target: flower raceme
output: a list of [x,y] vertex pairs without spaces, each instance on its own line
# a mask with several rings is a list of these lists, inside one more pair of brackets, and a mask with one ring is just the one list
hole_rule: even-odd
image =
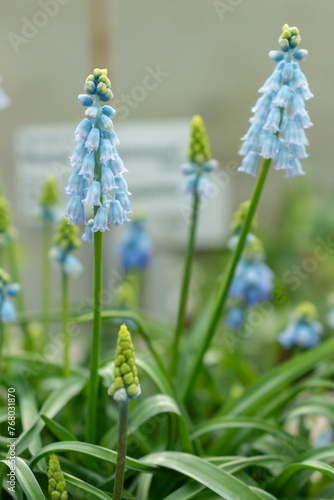
[[186,182],[183,189],[185,193],[195,194],[196,192],[202,198],[211,198],[213,195],[213,191],[211,183],[207,175],[218,169],[218,162],[211,158],[210,146],[203,121],[201,117],[197,115],[193,117],[191,128],[191,133],[190,148],[188,156],[189,161],[181,165],[181,171],[187,178]]
[[64,477],[58,459],[55,454],[51,454],[49,461],[49,467],[47,475],[48,475],[48,491],[51,497],[51,500],[68,500],[68,494],[66,490],[66,485]]
[[[82,240],[93,242],[93,233],[99,231],[104,232],[109,230],[108,224],[116,226],[127,222],[127,213],[132,212],[129,200],[130,193],[123,175],[126,170],[116,148],[119,144],[119,140],[113,129],[112,119],[116,116],[116,111],[109,105],[101,105],[101,101],[106,102],[112,99],[111,85],[105,69],[95,69],[93,74],[88,76],[84,89],[88,93],[79,95],[78,102],[86,108],[85,117],[75,130],[75,139],[78,144],[75,148],[70,159],[73,171],[69,178],[66,193],[71,196],[64,215],[68,218],[70,223],[86,225],[86,229]],[[86,224],[85,205],[94,209],[94,218]],[[114,194],[110,194],[111,190]]]
[[305,147],[309,144],[304,130],[312,126],[308,113],[305,107],[305,101],[313,97],[306,78],[301,71],[298,61],[304,61],[308,54],[306,50],[296,50],[301,40],[298,28],[290,27],[286,24],[279,40],[281,51],[273,51],[268,54],[272,61],[278,63],[273,73],[267,80],[259,91],[262,95],[252,109],[254,115],[250,120],[251,125],[246,135],[242,138],[243,144],[239,152],[244,158],[238,170],[255,176],[259,157],[274,160],[274,170],[285,170],[286,177],[290,177],[304,174],[300,160],[308,157]]
[[315,306],[309,302],[302,302],[296,309],[292,320],[285,330],[279,334],[278,340],[284,349],[289,349],[294,346],[297,346],[303,349],[309,349],[319,344],[321,335],[322,335],[324,329],[322,325],[317,319],[317,312]]
[[126,401],[128,399],[134,399],[141,395],[141,390],[138,377],[137,368],[135,364],[135,358],[134,347],[132,342],[131,335],[125,324],[123,324],[120,329],[118,335],[114,374],[113,383],[109,390],[109,394],[113,397],[115,401],[120,402]]
[[80,239],[77,237],[79,232],[77,226],[68,223],[69,219],[65,217],[60,219],[58,224],[54,241],[56,245],[50,251],[50,260],[61,267],[62,271],[66,274],[76,277],[81,273],[83,268],[81,262],[76,257],[72,255],[73,251],[80,247],[81,243]]
[[47,221],[53,221],[59,216],[58,207],[60,200],[60,196],[58,183],[55,177],[49,175],[45,180],[42,188],[39,206],[37,209],[36,214],[40,219]]

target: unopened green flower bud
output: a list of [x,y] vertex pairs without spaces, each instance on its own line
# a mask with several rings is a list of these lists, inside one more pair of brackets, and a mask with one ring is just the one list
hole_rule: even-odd
[[97,85],[97,89],[96,89],[98,94],[101,95],[105,94],[105,93],[107,89],[106,84],[102,82],[101,82]]
[[11,279],[10,276],[4,269],[0,268],[0,288],[2,288],[2,286],[7,284],[9,283]]
[[69,218],[64,217],[59,220],[56,231],[56,233],[54,238],[54,242],[63,250],[67,250],[67,251],[81,247],[81,241],[79,237],[79,228],[74,224],[68,224]]
[[87,93],[92,95],[96,93],[96,86],[94,82],[92,81],[86,81],[85,86],[84,84],[84,89]]
[[8,234],[10,227],[11,218],[10,215],[10,209],[8,201],[4,196],[0,196],[0,233],[4,233]]
[[[242,202],[239,206],[237,210],[234,215],[232,223],[232,229],[234,233],[238,234],[241,230],[248,213],[250,205],[250,201],[248,200],[249,201]],[[257,226],[257,217],[255,216],[252,221],[252,224],[250,230],[251,231],[255,230]]]
[[191,137],[190,148],[188,157],[192,163],[202,164],[211,159],[210,147],[205,127],[202,118],[198,115],[193,117],[191,128]]
[[95,79],[93,74],[91,74],[86,78],[86,82],[93,81],[91,82],[95,82]]
[[139,381],[137,368],[135,364],[135,356],[134,349],[130,333],[124,323],[120,329],[118,335],[113,383],[109,390],[109,394],[118,402],[124,401],[128,398],[133,399],[139,396],[141,392]]
[[289,39],[291,38],[291,34],[289,30],[284,30],[281,36],[282,39]]
[[60,198],[57,180],[51,176],[46,179],[42,189],[41,197],[40,202],[42,206],[48,209],[52,209],[56,207],[60,202]]
[[284,52],[286,52],[290,49],[290,45],[288,40],[286,39],[284,39],[280,38],[279,40],[279,44],[281,48]]
[[297,36],[292,36],[290,40],[289,39],[290,47],[292,48],[296,48],[301,42],[301,38],[298,34]]
[[296,27],[293,27],[289,28],[289,30],[292,36],[298,36],[299,34],[299,29]]
[[113,94],[111,90],[112,89],[107,88],[103,95],[101,95],[101,99],[103,102],[107,102],[111,100],[113,98]]
[[243,252],[243,257],[248,258],[254,259],[258,257],[258,258],[262,259],[264,257],[265,251],[264,253],[264,248],[262,243],[261,240],[253,235],[253,237],[248,239],[245,248]]
[[99,77],[107,73],[103,73],[103,70],[102,70],[98,68],[95,68],[93,74],[94,72],[94,77],[97,81],[99,78]]
[[105,84],[107,88],[111,88],[111,83],[109,79],[106,75],[101,75],[98,80],[100,84],[101,82]]
[[66,490],[66,485],[63,473],[62,473],[60,465],[58,459],[55,454],[51,454],[49,462],[48,479],[48,491],[51,497],[51,500],[68,500],[68,494]]
[[297,307],[295,311],[295,316],[298,317],[303,317],[308,323],[317,319],[317,311],[315,305],[310,302],[306,301],[301,303],[297,306]]

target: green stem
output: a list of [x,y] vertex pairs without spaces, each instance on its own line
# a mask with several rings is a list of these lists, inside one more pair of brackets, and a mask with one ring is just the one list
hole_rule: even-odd
[[96,437],[97,424],[98,372],[100,350],[101,332],[101,314],[102,270],[102,248],[103,236],[102,232],[98,231],[94,235],[94,306],[93,329],[91,353],[90,378],[90,383],[88,403],[87,425],[86,436],[88,442],[95,443]]
[[119,410],[119,420],[118,439],[117,458],[115,478],[113,496],[113,500],[121,500],[123,487],[125,466],[126,457],[127,439],[128,417],[129,407],[129,403],[127,399],[125,402],[120,403]]
[[42,346],[44,347],[48,341],[49,330],[50,320],[50,270],[49,253],[52,241],[52,225],[49,220],[45,220],[43,225],[42,236],[42,265],[41,269],[42,273],[41,294],[41,316],[43,328]]
[[174,336],[171,370],[171,374],[173,378],[175,377],[177,368],[179,348],[180,339],[183,326],[187,303],[191,274],[195,245],[195,241],[199,207],[199,196],[197,190],[198,177],[195,187],[195,191],[191,222],[191,228],[189,237],[185,268],[184,271],[183,280],[179,305],[176,328]]
[[[4,340],[4,326],[2,321],[0,318],[0,361],[3,362],[3,358]],[[2,367],[1,366],[2,370],[4,369],[3,365]]]
[[228,292],[234,276],[235,270],[244,248],[247,236],[251,226],[260,198],[269,170],[272,159],[266,159],[263,163],[262,169],[257,182],[255,188],[248,212],[241,231],[237,246],[235,251],[227,273],[223,277],[218,288],[213,307],[211,318],[202,343],[199,347],[196,358],[193,365],[186,384],[183,397],[186,401],[190,395],[205,354],[211,342],[228,296]]
[[68,281],[68,277],[65,271],[62,271],[62,316],[63,324],[64,346],[64,376],[69,377],[71,373],[70,354],[70,343],[69,320],[69,312]]
[[[31,338],[28,321],[25,319],[26,315],[26,308],[25,301],[22,289],[18,295],[17,294],[16,301],[17,309],[21,318],[19,322],[22,330],[25,337],[25,341],[27,350],[31,350],[32,339]],[[12,282],[21,283],[20,276],[17,259],[16,249],[14,243],[11,238],[7,247],[7,252],[9,264],[10,271]]]
[[[97,434],[98,385],[98,371],[100,350],[101,334],[101,320],[102,304],[101,300],[102,290],[102,275],[103,253],[103,233],[99,231],[94,233],[94,288],[93,325],[91,355],[90,374],[87,421],[86,428],[86,438],[87,442],[95,443]],[[99,148],[95,153],[95,173],[97,180],[101,183],[102,168],[100,161]],[[99,96],[96,96],[95,104],[98,109],[97,116],[95,121],[95,125],[100,131],[100,126],[99,122],[101,103]],[[103,196],[101,191],[101,204],[103,204]],[[97,207],[94,207],[94,213],[96,216]]]

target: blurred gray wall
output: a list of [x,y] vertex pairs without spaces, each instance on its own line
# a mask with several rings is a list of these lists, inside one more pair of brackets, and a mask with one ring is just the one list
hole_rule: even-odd
[[[20,124],[78,122],[82,114],[77,104],[77,94],[81,92],[85,78],[95,66],[104,62],[109,69],[120,120],[192,116],[198,112],[204,118],[211,141],[213,155],[224,165],[237,166],[239,139],[246,131],[251,108],[258,96],[256,92],[274,68],[267,55],[270,50],[276,49],[281,27],[285,22],[299,27],[303,38],[302,47],[309,49],[310,55],[303,67],[316,98],[308,104],[315,127],[309,133],[311,157],[304,163],[309,179],[319,191],[319,195],[330,194],[333,187],[332,172],[333,131],[332,120],[334,104],[332,97],[334,67],[332,54],[333,44],[330,37],[334,13],[334,2],[327,0],[194,0],[110,0],[107,4],[107,16],[92,17],[92,9],[99,7],[99,0],[50,0],[57,11],[37,30],[22,32],[30,22],[44,23],[37,13],[41,11],[40,2],[33,0],[0,0],[1,14],[0,73],[3,77],[3,86],[12,99],[12,106],[0,114],[0,164],[8,196],[14,201],[16,194],[13,168],[13,135]],[[297,180],[285,181],[279,173],[271,172],[260,210],[263,224],[273,224],[283,199],[282,190],[293,189]],[[39,235],[38,230],[20,227],[20,220],[15,223],[22,230],[24,265],[34,270],[39,262]],[[161,81],[155,90],[148,90],[145,99],[128,101],[128,96],[136,95],[136,87],[142,86],[147,73],[152,70],[163,72]],[[241,174],[230,178],[235,192],[234,205],[250,195],[254,184],[253,179]],[[96,51],[106,40],[109,46],[98,58]],[[24,36],[24,42],[12,35]]]

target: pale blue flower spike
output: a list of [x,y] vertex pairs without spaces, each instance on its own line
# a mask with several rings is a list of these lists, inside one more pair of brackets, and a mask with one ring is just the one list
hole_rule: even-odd
[[298,29],[285,25],[279,43],[282,51],[270,51],[269,58],[278,65],[259,91],[262,95],[251,110],[255,114],[250,120],[251,125],[248,131],[242,139],[243,143],[238,154],[245,157],[238,170],[256,176],[257,157],[274,160],[273,166],[275,170],[286,170],[286,178],[304,174],[299,160],[307,158],[306,146],[310,145],[303,130],[309,128],[313,125],[306,110],[305,102],[314,96],[309,89],[309,85],[305,76],[301,71],[297,61],[305,61],[308,52],[304,50],[296,50],[301,40]]
[[[106,102],[113,98],[110,88],[110,82],[107,76],[107,70],[96,69],[87,79],[84,88],[87,93],[78,95],[78,103],[85,108],[85,118],[80,122],[75,131],[75,140],[77,144],[70,158],[73,170],[65,190],[70,197],[64,216],[69,217],[69,223],[80,224],[86,224],[85,210],[84,205],[91,208],[98,207],[94,218],[89,221],[82,237],[83,241],[94,242],[94,232],[99,231],[104,232],[110,229],[108,225],[119,225],[128,222],[127,213],[132,211],[129,200],[130,192],[124,178],[120,176],[127,171],[116,149],[119,144],[119,140],[116,133],[113,129],[113,120],[116,115],[115,109],[108,105],[101,106],[101,102]],[[67,264],[69,269],[77,267],[74,259],[68,259]]]

